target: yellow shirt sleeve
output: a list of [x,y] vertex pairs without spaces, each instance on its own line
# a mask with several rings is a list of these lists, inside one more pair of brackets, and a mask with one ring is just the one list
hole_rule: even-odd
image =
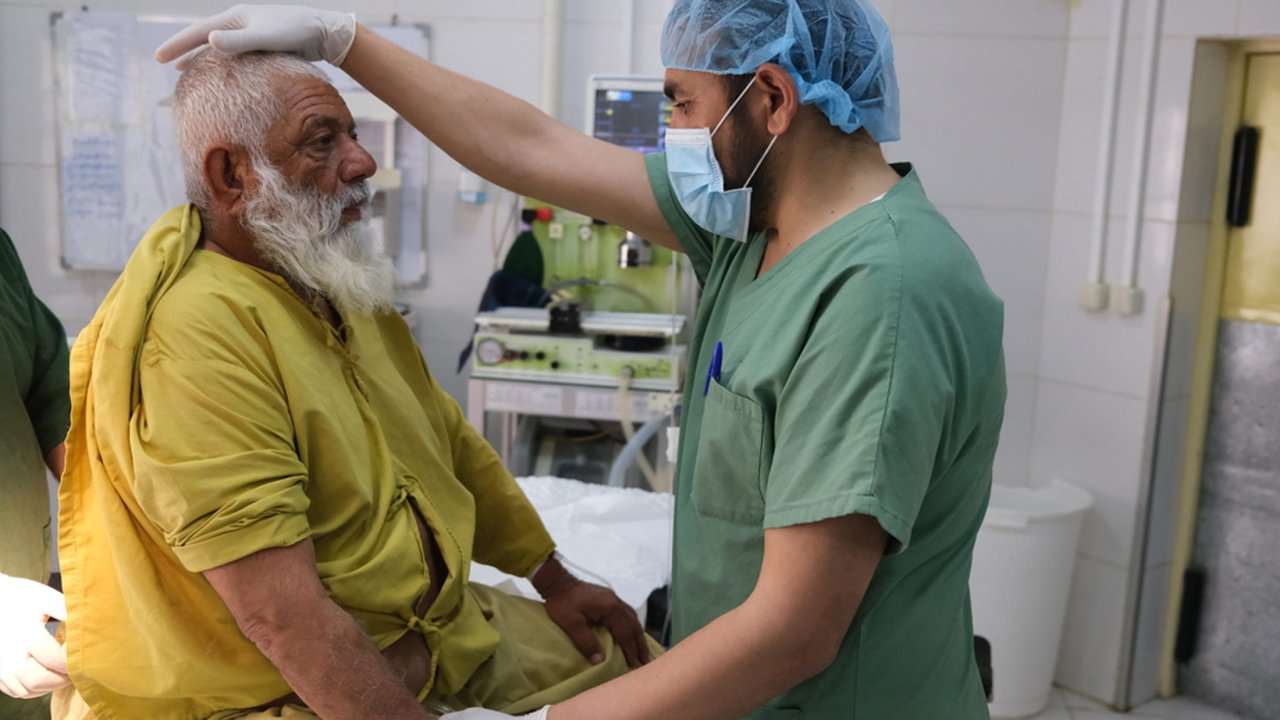
[[294,447],[292,421],[284,392],[264,355],[254,352],[254,337],[244,328],[210,328],[198,319],[167,322],[157,316],[141,353],[139,372],[140,398],[134,410],[130,435],[135,470],[133,491],[143,513],[160,531],[186,569],[196,573],[226,564],[267,548],[289,546],[309,536],[307,484],[308,474]]

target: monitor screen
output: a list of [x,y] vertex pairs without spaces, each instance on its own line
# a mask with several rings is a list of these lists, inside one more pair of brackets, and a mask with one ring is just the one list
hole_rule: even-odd
[[[672,110],[671,102],[664,94],[656,82],[651,89],[600,86],[594,87],[593,112],[591,130],[593,136],[611,143],[643,152],[654,152],[663,149],[665,131],[670,119]],[[624,83],[635,86],[640,83]]]

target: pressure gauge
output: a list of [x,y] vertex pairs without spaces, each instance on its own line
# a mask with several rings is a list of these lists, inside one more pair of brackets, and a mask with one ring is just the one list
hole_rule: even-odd
[[505,350],[501,342],[492,338],[486,338],[478,343],[476,350],[477,357],[481,364],[488,365],[496,365],[503,359]]

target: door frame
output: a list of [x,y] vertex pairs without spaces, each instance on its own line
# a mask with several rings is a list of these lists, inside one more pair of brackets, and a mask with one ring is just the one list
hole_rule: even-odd
[[1193,378],[1189,401],[1180,486],[1159,679],[1159,696],[1168,697],[1178,694],[1175,648],[1182,608],[1183,576],[1190,564],[1196,531],[1205,443],[1207,434],[1226,266],[1229,230],[1225,219],[1229,188],[1233,140],[1244,116],[1247,64],[1250,54],[1280,53],[1280,40],[1248,40],[1231,44],[1219,153],[1218,169],[1205,263],[1203,293],[1200,301],[1199,324]]

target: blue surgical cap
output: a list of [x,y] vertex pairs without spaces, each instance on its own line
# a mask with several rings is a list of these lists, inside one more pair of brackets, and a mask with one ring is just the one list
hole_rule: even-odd
[[661,53],[665,67],[725,75],[752,74],[763,64],[773,62],[788,70],[798,87],[801,103],[816,105],[834,125],[848,134],[864,127],[877,143],[899,140],[899,99],[889,29],[867,0],[676,0],[663,28]]

